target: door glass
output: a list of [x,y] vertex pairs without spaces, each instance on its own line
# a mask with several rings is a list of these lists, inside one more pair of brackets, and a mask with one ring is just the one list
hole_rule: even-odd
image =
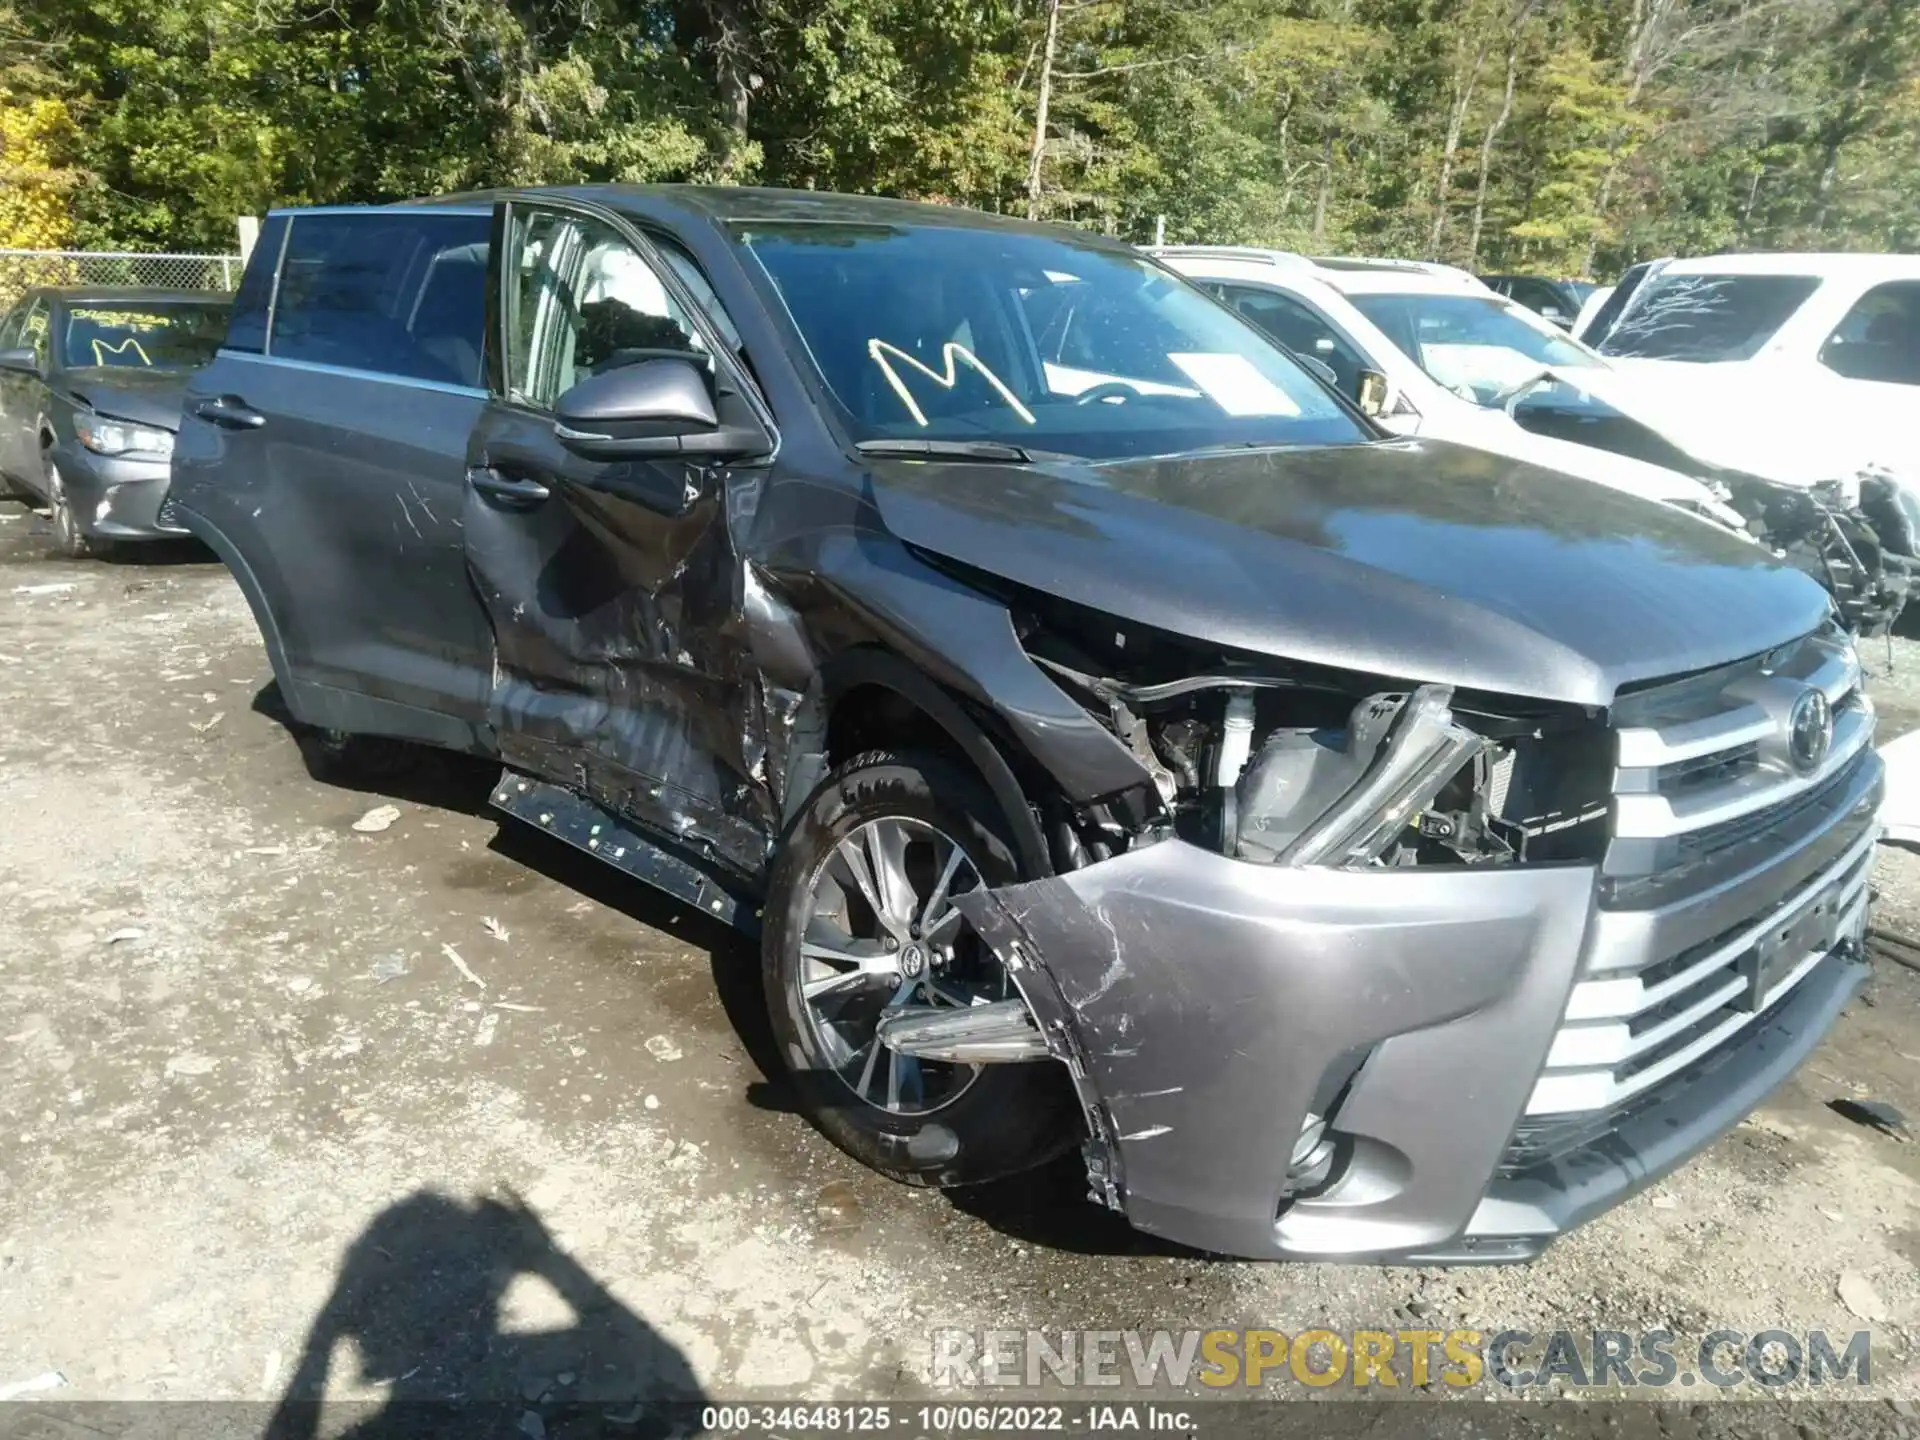
[[549,409],[576,382],[624,365],[670,353],[704,354],[705,348],[695,327],[645,259],[613,227],[591,217],[515,207],[510,216],[507,360],[509,397],[520,403]]
[[1537,280],[1520,278],[1511,281],[1503,291],[1517,302],[1538,313],[1559,315],[1565,312],[1560,297],[1552,287]]
[[1358,351],[1319,314],[1294,298],[1273,291],[1246,287],[1222,287],[1222,294],[1241,315],[1296,354],[1316,359],[1333,369],[1338,387],[1344,395],[1357,396],[1360,371],[1368,367]]
[[1907,385],[1920,385],[1920,280],[1880,285],[1868,291],[1853,307],[1821,349],[1820,362],[1846,378]]
[[286,215],[268,216],[257,238],[236,293],[224,345],[231,350],[259,353],[265,351],[274,278],[277,274],[288,223]]
[[282,266],[269,346],[271,356],[471,387],[481,384],[489,216],[475,214],[368,211],[296,216]]
[[17,343],[34,351],[37,363],[42,371],[46,369],[49,353],[48,331],[49,327],[49,308],[47,300],[43,297],[36,300],[25,316]]

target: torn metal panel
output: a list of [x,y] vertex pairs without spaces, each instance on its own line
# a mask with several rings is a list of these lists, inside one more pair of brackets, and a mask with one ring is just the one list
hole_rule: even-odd
[[[752,708],[760,683],[733,641],[739,574],[720,485],[697,485],[684,463],[635,462],[658,486],[691,485],[692,497],[672,516],[604,485],[558,485],[549,499],[532,509],[502,508],[470,488],[464,516],[468,563],[495,634],[495,672],[487,710],[504,764],[571,783],[585,794],[751,879],[762,873],[776,815],[763,779],[759,737],[737,719]],[[506,435],[488,447],[490,461],[512,451],[517,437]]]
[[891,651],[920,666],[932,679],[996,712],[1023,749],[1071,798],[1084,801],[1147,785],[1150,776],[1125,746],[1038,668],[1022,647],[1005,606],[924,563],[891,539],[847,530],[821,536],[815,562],[820,582]]
[[679,899],[715,919],[751,935],[759,932],[759,915],[751,905],[698,868],[669,853],[595,804],[561,787],[506,771],[495,785],[491,799],[495,807]]
[[[1439,1244],[1467,1225],[1541,1064],[1573,981],[1594,892],[1592,868],[1342,870],[1253,866],[1170,840],[1055,878],[973,895],[958,902],[1010,966],[1043,1026],[1069,1031],[1111,1148],[1128,1218],[1136,1225],[1191,1245],[1242,1255],[1377,1254]],[[1326,1083],[1357,1051],[1367,1057],[1330,1119],[1350,1158],[1330,1190],[1283,1205],[1295,1148]]]

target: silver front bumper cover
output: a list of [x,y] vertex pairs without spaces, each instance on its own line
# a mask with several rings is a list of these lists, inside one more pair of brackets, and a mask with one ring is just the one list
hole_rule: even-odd
[[[1869,754],[1856,770],[1831,824],[1706,889],[1641,910],[1600,909],[1596,869],[1586,866],[1337,870],[1255,865],[1167,840],[1065,875],[974,895],[962,907],[1007,962],[1054,1049],[1073,1068],[1093,1138],[1089,1161],[1097,1183],[1138,1228],[1202,1249],[1256,1258],[1342,1258],[1424,1263],[1523,1259],[1684,1160],[1745,1114],[1817,1044],[1864,973],[1849,945],[1793,958],[1745,1013],[1644,1086],[1618,1082],[1590,1052],[1577,1071],[1549,1070],[1550,1058],[1590,1039],[1568,1008],[1614,992],[1586,988],[1630,978],[1690,945],[1794,917],[1809,895],[1837,893],[1852,924],[1865,904],[1863,846],[1879,791],[1879,760]],[[1518,1125],[1539,1115],[1544,1084],[1577,1077],[1593,1112],[1629,1090],[1641,1103],[1589,1147],[1515,1174],[1508,1153]],[[1287,1171],[1308,1114],[1328,1116],[1338,1154],[1325,1186],[1296,1193]]]

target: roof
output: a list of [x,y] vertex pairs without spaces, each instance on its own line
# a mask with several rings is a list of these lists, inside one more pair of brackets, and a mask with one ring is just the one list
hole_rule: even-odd
[[1147,251],[1187,274],[1197,274],[1204,278],[1232,278],[1256,282],[1283,273],[1296,278],[1312,278],[1343,294],[1469,294],[1492,297],[1495,293],[1469,273],[1448,266],[1416,261],[1307,257],[1290,252],[1231,246],[1151,246]]
[[122,286],[97,286],[38,286],[31,289],[28,294],[44,294],[69,303],[126,303],[159,304],[201,302],[230,303],[232,293],[225,291]]
[[1739,274],[1869,278],[1920,278],[1920,255],[1876,253],[1821,252],[1786,252],[1703,256],[1668,261],[1663,274]]
[[1435,270],[1415,270],[1398,267],[1367,267],[1325,272],[1320,277],[1344,294],[1465,294],[1483,298],[1499,298],[1494,291],[1474,277],[1440,267]]
[[1102,248],[1131,252],[1133,247],[1094,232],[943,204],[829,192],[765,187],[602,184],[475,191],[401,203],[416,206],[473,206],[521,196],[548,195],[591,203],[640,218],[703,219],[722,226],[761,222],[855,225],[914,225],[980,229],[1071,238]]

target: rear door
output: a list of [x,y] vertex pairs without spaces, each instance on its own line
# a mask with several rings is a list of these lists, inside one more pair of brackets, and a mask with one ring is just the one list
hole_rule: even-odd
[[175,473],[181,507],[205,516],[273,598],[293,710],[302,720],[480,749],[491,662],[491,637],[467,576],[461,524],[468,438],[482,410],[489,210],[447,206],[297,212],[260,245],[280,242],[280,263],[269,287],[266,324],[255,349],[251,307],[243,305],[227,348],[195,380],[186,411],[201,434]]
[[515,201],[501,208],[495,292],[499,325],[492,339],[501,356],[496,392],[472,432],[464,528],[471,572],[491,620],[498,660],[488,713],[503,760],[568,784],[669,834],[684,834],[748,875],[761,868],[768,825],[754,771],[761,758],[747,752],[748,706],[757,703],[733,625],[741,578],[728,523],[730,492],[755,482],[751,475],[674,460],[595,461],[568,451],[555,434],[554,404],[578,380],[663,353],[686,353],[710,372],[722,424],[744,412],[769,425],[724,338],[732,331],[709,292],[697,303],[689,282],[705,288],[689,256],[605,213],[558,203]]

